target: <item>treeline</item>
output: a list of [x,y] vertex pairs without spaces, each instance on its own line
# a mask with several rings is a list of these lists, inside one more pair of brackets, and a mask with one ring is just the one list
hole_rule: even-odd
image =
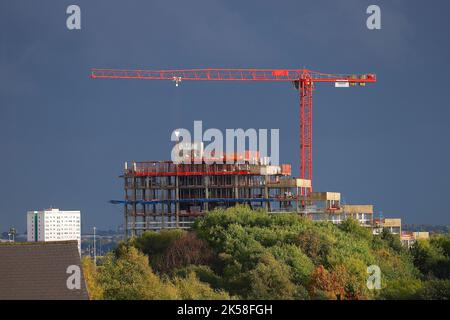
[[437,225],[417,224],[407,224],[402,227],[403,231],[426,231],[431,233],[432,234],[449,234],[450,232],[450,226],[444,225]]
[[[399,238],[385,231],[381,236],[373,236],[370,230],[359,226],[357,221],[347,220],[338,226],[323,222],[313,222],[293,214],[269,214],[263,211],[253,211],[246,207],[239,206],[225,210],[217,210],[196,221],[194,228],[190,232],[179,230],[164,230],[160,232],[146,232],[142,236],[120,244],[116,250],[101,259],[96,269],[89,258],[83,258],[83,267],[91,299],[450,299],[450,236],[441,236],[419,242],[410,250],[402,247]],[[367,286],[367,268],[371,265],[379,266],[381,271],[381,290],[370,290]]]

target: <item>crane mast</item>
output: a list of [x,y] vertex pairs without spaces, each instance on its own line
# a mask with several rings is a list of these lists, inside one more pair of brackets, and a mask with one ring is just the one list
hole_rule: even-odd
[[282,82],[292,82],[299,95],[299,123],[300,133],[299,137],[300,153],[300,159],[299,174],[301,179],[307,179],[312,181],[313,175],[313,162],[312,158],[313,146],[313,101],[312,97],[315,84],[324,82],[331,83],[335,83],[335,87],[365,86],[368,83],[372,83],[376,82],[376,75],[371,73],[363,74],[333,74],[323,73],[306,69],[227,69],[221,68],[166,70],[137,70],[115,69],[103,69],[93,68],[91,71],[91,78],[96,79],[129,79],[152,80],[172,80],[177,87],[182,81],[259,81]]

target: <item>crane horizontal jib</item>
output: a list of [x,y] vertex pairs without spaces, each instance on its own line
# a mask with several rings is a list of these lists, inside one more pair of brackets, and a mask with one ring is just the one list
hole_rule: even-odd
[[91,78],[127,79],[162,80],[175,80],[179,81],[192,80],[217,81],[299,81],[306,80],[314,82],[330,82],[347,81],[350,83],[359,83],[376,82],[376,76],[373,74],[364,74],[360,75],[348,74],[330,74],[322,73],[305,69],[192,69],[170,70],[136,70],[114,69],[91,69]]

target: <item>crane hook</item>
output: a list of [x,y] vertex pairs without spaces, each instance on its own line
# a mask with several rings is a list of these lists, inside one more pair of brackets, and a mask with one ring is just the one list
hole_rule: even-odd
[[179,82],[180,84],[182,79],[183,78],[174,76],[173,79],[177,88],[179,86]]

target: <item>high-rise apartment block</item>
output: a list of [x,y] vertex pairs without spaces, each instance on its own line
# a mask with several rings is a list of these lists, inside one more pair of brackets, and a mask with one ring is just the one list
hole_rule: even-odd
[[81,216],[80,211],[62,211],[58,209],[47,209],[40,211],[28,211],[27,216],[27,241],[45,242],[48,241],[55,241],[78,240],[78,249],[81,253]]

